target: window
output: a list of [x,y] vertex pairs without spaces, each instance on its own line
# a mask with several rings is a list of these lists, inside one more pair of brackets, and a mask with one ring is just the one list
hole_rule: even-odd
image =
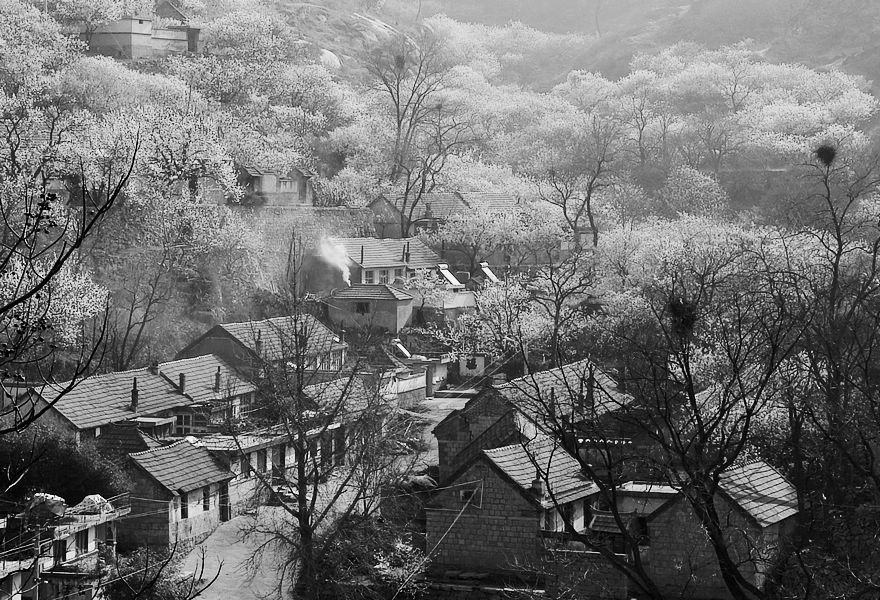
[[202,506],[204,511],[209,511],[211,502],[210,501],[210,486],[205,486],[202,490]]
[[383,269],[381,270],[380,271],[380,283],[388,283],[389,281],[389,272],[387,269]]
[[53,551],[52,549],[55,564],[59,564],[65,562],[67,559],[67,539],[61,539],[57,540],[54,540],[53,545]]
[[404,269],[400,268],[398,268],[394,270],[394,278],[396,279],[400,279],[405,281],[405,278]]
[[180,507],[181,519],[188,519],[188,494],[183,492],[180,495]]
[[184,436],[192,433],[192,414],[182,414],[176,416],[176,423],[175,434]]
[[647,518],[643,517],[637,517],[633,523],[633,536],[639,546],[650,546],[650,538]]
[[251,454],[247,454],[240,457],[241,471],[243,477],[248,478],[252,475],[251,458]]
[[257,451],[257,471],[260,473],[265,473],[267,469],[267,451],[264,449]]
[[363,283],[368,284],[375,284],[375,272],[372,270],[365,270],[363,273]]
[[77,556],[82,555],[87,553],[89,548],[89,531],[90,530],[86,529],[81,531],[77,531],[75,535],[75,542],[76,552]]
[[356,302],[355,307],[355,313],[361,315],[365,315],[370,313],[370,306],[368,302]]

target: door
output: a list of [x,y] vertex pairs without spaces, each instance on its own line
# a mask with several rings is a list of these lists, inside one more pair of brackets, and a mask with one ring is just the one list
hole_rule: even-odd
[[229,492],[228,481],[221,484],[219,497],[220,513],[220,519],[222,523],[231,519],[231,514],[229,500]]

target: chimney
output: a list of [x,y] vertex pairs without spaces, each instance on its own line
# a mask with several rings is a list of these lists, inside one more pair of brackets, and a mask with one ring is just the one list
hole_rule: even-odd
[[363,265],[364,261],[364,247],[365,246],[361,245],[360,258],[360,264]]
[[137,387],[137,379],[136,376],[133,380],[133,385],[131,391],[131,402],[130,409],[136,413],[138,409],[138,399],[139,393]]
[[535,496],[539,498],[543,498],[545,490],[544,489],[544,481],[541,477],[540,473],[536,468],[535,479],[531,482],[530,490]]
[[258,356],[262,356],[262,347],[261,330],[258,329],[255,341],[255,351]]
[[185,392],[186,380],[186,376],[184,373],[180,373],[179,376],[179,392],[182,394],[186,393]]
[[159,365],[157,361],[153,361],[148,367],[148,370],[150,373],[155,375],[159,373]]
[[405,247],[405,251],[404,262],[408,264],[410,261],[410,242],[407,242]]
[[214,386],[214,390],[215,392],[219,392],[220,390],[221,378],[221,368],[219,365],[215,374]]

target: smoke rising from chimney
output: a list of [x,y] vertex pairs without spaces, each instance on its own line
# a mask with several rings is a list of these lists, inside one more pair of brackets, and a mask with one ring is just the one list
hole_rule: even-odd
[[318,248],[318,253],[321,258],[341,271],[342,277],[347,285],[351,286],[351,274],[348,265],[348,256],[343,246],[337,242],[330,239],[323,239]]

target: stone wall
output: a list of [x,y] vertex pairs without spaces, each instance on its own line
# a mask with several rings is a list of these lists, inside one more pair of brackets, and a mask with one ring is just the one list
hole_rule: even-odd
[[[537,565],[543,548],[540,533],[541,511],[485,462],[480,460],[455,480],[462,485],[441,491],[426,509],[427,548],[431,548],[440,542],[431,558],[432,568],[442,568],[499,573],[527,570]],[[470,504],[461,512],[465,503],[460,493],[475,490]]]

